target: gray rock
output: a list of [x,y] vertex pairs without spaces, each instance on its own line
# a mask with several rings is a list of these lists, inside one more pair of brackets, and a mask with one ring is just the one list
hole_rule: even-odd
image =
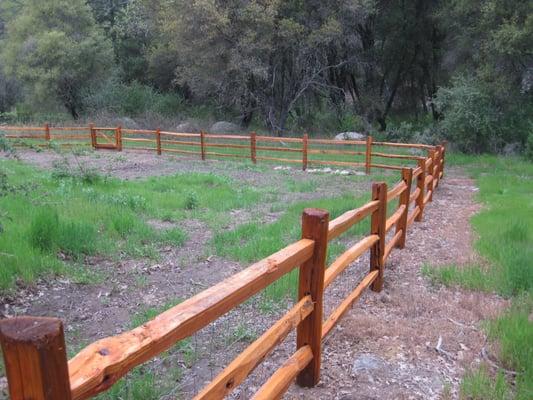
[[356,375],[363,372],[367,372],[378,369],[381,369],[385,366],[385,362],[380,357],[370,354],[362,354],[357,358],[356,358],[352,366],[352,374]]
[[121,126],[122,128],[133,129],[138,129],[139,125],[132,119],[128,117],[117,117],[119,118],[114,118],[112,122],[112,126]]
[[366,135],[356,132],[342,132],[344,133],[340,133],[335,136],[335,140],[366,140]]
[[502,151],[502,154],[506,156],[514,156],[520,154],[521,150],[522,147],[520,143],[516,142],[512,143],[509,143],[505,145]]
[[179,133],[198,133],[201,131],[200,129],[195,123],[191,122],[185,122],[178,124],[176,127],[176,131]]
[[215,123],[214,123],[209,130],[209,133],[222,134],[239,133],[241,130],[240,126],[236,124],[230,122],[224,121],[220,121]]

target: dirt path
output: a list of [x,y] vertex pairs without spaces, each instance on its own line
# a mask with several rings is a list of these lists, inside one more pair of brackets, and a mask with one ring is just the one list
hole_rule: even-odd
[[[507,303],[497,296],[454,289],[434,288],[420,272],[422,265],[466,264],[476,258],[472,246],[474,236],[469,221],[470,217],[480,209],[473,199],[477,189],[472,180],[465,178],[461,170],[448,169],[447,175],[438,188],[433,201],[426,209],[423,223],[415,223],[408,233],[407,245],[404,251],[393,250],[386,269],[384,290],[378,294],[368,291],[344,318],[325,342],[322,379],[317,388],[306,390],[293,386],[287,398],[350,399],[435,399],[457,398],[459,382],[466,369],[480,362],[481,350],[485,344],[485,337],[480,328],[480,321],[495,316]],[[435,349],[441,337],[440,352]]]

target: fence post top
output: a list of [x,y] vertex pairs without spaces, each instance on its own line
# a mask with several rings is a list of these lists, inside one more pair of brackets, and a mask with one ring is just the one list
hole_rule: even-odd
[[0,338],[2,342],[30,343],[35,344],[47,343],[50,337],[56,336],[62,329],[63,324],[61,320],[56,318],[40,317],[15,317],[13,318],[8,318],[0,321]]
[[316,208],[305,208],[303,212],[303,214],[311,217],[321,218],[325,218],[329,217],[329,213],[327,210]]

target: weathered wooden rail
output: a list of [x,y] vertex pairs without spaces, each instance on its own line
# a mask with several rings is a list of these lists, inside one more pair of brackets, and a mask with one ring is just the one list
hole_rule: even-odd
[[[52,142],[64,146],[72,146],[78,144],[89,144],[95,149],[102,149],[122,151],[122,149],[152,151],[160,155],[164,153],[192,155],[197,155],[203,160],[210,158],[231,158],[248,159],[255,163],[262,161],[295,164],[300,164],[305,171],[309,166],[334,166],[355,168],[363,167],[368,175],[372,168],[381,169],[401,170],[406,165],[394,165],[389,163],[393,160],[415,163],[425,158],[419,155],[386,153],[375,149],[388,148],[424,152],[437,148],[431,145],[382,142],[377,142],[369,135],[365,141],[349,140],[311,139],[305,133],[301,138],[261,136],[252,131],[249,135],[235,134],[183,133],[157,130],[125,129],[120,127],[96,127],[92,125],[85,127],[54,127],[47,124],[41,127],[15,126],[0,126],[0,131],[7,131],[6,138],[16,141],[34,140],[36,146],[49,146]],[[380,159],[385,161],[375,162]]]
[[[294,243],[172,308],[136,329],[94,342],[79,352],[74,358],[67,360],[62,321],[52,318],[20,317],[0,320],[0,338],[5,362],[11,400],[77,400],[86,399],[105,391],[135,367],[157,356],[181,340],[189,337],[293,270],[299,268],[298,301],[285,315],[234,359],[227,367],[196,395],[195,400],[221,399],[235,389],[290,332],[296,330],[296,350],[255,394],[253,399],[276,399],[282,396],[294,380],[301,386],[312,387],[319,382],[321,366],[322,342],[368,287],[377,292],[382,290],[387,260],[394,248],[405,248],[406,234],[413,223],[422,219],[425,207],[432,201],[434,192],[444,174],[445,146],[430,147],[428,157],[419,159],[417,168],[401,168],[401,180],[389,190],[386,183],[373,183],[371,201],[330,221],[328,212],[320,209],[305,209],[302,215],[302,239]],[[354,262],[370,250],[369,272],[345,299],[327,316],[323,315],[323,304],[327,288]],[[330,265],[326,266],[326,256],[329,243],[366,218],[370,218],[370,229],[367,235],[349,248]],[[254,134],[253,141],[261,140]],[[256,157],[251,146],[251,156]]]

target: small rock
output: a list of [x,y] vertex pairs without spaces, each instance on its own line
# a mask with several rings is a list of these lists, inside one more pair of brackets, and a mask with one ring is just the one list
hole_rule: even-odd
[[363,372],[368,372],[374,370],[383,368],[384,364],[385,364],[383,360],[379,357],[371,354],[362,354],[355,360],[352,366],[352,374],[357,374]]

